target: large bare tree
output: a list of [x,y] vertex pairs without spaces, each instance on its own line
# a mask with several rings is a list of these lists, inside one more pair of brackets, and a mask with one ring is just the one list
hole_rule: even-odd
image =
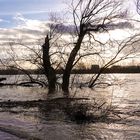
[[120,10],[121,3],[119,1],[111,0],[72,0],[71,5],[71,9],[73,17],[73,20],[76,32],[76,37],[77,39],[75,43],[67,61],[63,75],[63,77],[62,90],[67,93],[69,89],[69,84],[70,74],[72,69],[74,65],[73,65],[78,52],[81,48],[83,42],[86,35],[89,39],[92,38],[94,39],[94,33],[105,31],[107,31],[110,24],[112,24],[118,20],[119,18],[123,18],[124,17],[126,12],[122,12],[121,8]]
[[[69,5],[69,12],[66,12],[72,21],[70,25],[65,25],[63,20],[59,19],[52,15],[50,19],[49,29],[45,38],[45,41],[39,51],[31,50],[31,48],[27,46],[33,53],[35,56],[27,60],[36,65],[40,68],[44,67],[45,74],[47,78],[49,87],[49,91],[50,93],[54,92],[56,88],[57,78],[56,72],[57,68],[62,68],[62,89],[65,93],[69,93],[70,77],[72,70],[79,62],[85,58],[89,61],[92,58],[97,58],[98,63],[101,63],[102,67],[99,72],[99,73],[92,77],[89,83],[89,87],[93,87],[100,76],[107,68],[121,61],[135,56],[137,51],[136,47],[139,42],[139,34],[126,38],[123,40],[113,40],[109,38],[106,42],[102,41],[102,39],[99,40],[95,37],[101,35],[105,37],[107,34],[110,35],[109,31],[122,28],[132,28],[132,25],[125,19],[127,15],[127,11],[122,9],[122,3],[118,0],[71,0],[71,2]],[[112,56],[106,56],[109,54],[105,54],[106,50],[112,52]],[[92,64],[95,64],[95,59]],[[42,56],[40,55],[42,50]],[[68,39],[70,35],[70,39]]]

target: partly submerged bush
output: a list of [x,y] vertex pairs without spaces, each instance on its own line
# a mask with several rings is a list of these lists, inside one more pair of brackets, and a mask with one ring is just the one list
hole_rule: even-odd
[[71,104],[65,108],[67,114],[70,118],[72,121],[81,122],[100,122],[98,121],[105,122],[110,122],[118,120],[122,119],[121,118],[119,115],[119,112],[116,112],[116,107],[112,105],[107,104],[106,102],[99,103],[93,102],[95,103],[88,102],[90,103],[86,102],[80,102],[82,103],[76,102],[71,102]]

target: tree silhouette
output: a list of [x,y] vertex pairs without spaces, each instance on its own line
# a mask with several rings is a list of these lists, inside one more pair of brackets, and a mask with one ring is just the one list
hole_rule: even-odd
[[[25,55],[24,61],[28,61],[33,64],[37,66],[37,68],[41,69],[43,68],[46,75],[50,94],[56,90],[56,85],[60,84],[63,91],[68,95],[69,92],[70,78],[72,70],[81,60],[86,59],[86,61],[93,61],[93,64],[98,64],[94,61],[97,61],[101,66],[98,74],[92,76],[92,77],[88,82],[88,87],[93,88],[102,73],[109,67],[119,62],[135,56],[138,51],[137,46],[140,41],[139,37],[140,35],[136,34],[122,40],[112,39],[110,37],[110,30],[129,28],[134,28],[125,18],[127,15],[127,11],[122,9],[122,3],[118,0],[71,0],[71,4],[69,2],[67,15],[70,19],[72,21],[69,25],[65,24],[64,20],[60,18],[55,14],[50,14],[50,22],[47,26],[47,31],[44,43],[42,43],[41,47],[36,50],[32,48],[20,43],[21,46],[23,46],[32,52],[33,54],[28,57]],[[108,33],[109,39],[105,41],[105,42],[97,37],[101,35],[105,38]],[[25,74],[27,74],[31,81],[34,80],[28,72],[24,70]],[[58,77],[56,74],[58,69],[61,70],[61,76]],[[107,55],[106,51],[111,51],[111,56]],[[17,60],[12,57],[14,61],[16,66],[19,68],[16,62]],[[139,0],[137,0],[137,7],[139,11]],[[16,56],[14,51],[12,56]],[[57,80],[58,78],[62,78],[62,80]]]

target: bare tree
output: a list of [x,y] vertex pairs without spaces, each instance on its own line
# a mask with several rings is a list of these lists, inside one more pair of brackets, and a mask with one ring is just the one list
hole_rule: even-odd
[[56,84],[55,86],[56,82],[56,73],[54,69],[51,64],[50,59],[49,51],[50,47],[49,39],[48,34],[46,38],[45,37],[45,42],[43,46],[42,45],[43,55],[43,66],[45,70],[45,73],[48,80],[49,92],[51,93],[55,91]]
[[[137,51],[136,47],[139,42],[139,34],[130,37],[124,40],[119,41],[110,39],[105,42],[96,38],[97,33],[99,37],[101,33],[109,34],[109,31],[118,28],[132,28],[131,24],[124,20],[127,15],[127,11],[121,9],[121,2],[116,0],[71,0],[70,9],[71,13],[67,13],[70,17],[72,13],[73,25],[65,25],[62,19],[55,18],[54,14],[50,15],[50,19],[49,30],[47,31],[44,43],[37,51],[30,47],[26,46],[33,54],[30,59],[23,59],[35,65],[39,68],[43,68],[45,72],[47,79],[49,87],[50,94],[56,90],[57,79],[56,70],[61,67],[62,69],[62,89],[68,96],[70,81],[70,77],[72,69],[82,60],[87,58],[86,62],[87,61],[92,58],[94,58],[94,63],[98,58],[97,62],[102,64],[102,68],[100,69],[99,73],[91,78],[89,83],[89,87],[94,87],[101,74],[109,67],[121,61],[135,56]],[[112,52],[112,56],[107,57],[105,52],[114,49],[116,50]],[[67,41],[68,36],[71,36],[71,40]],[[123,21],[119,20],[123,18]]]
[[[58,55],[62,53],[63,52],[59,51],[59,45],[58,47],[57,43],[60,38],[62,34],[62,32],[65,32],[65,27],[64,29],[63,24],[60,18],[56,17],[57,16],[53,13],[54,14],[50,14],[50,19],[51,23],[49,25],[49,30],[45,39],[45,43],[42,45],[42,49],[43,55],[42,54],[43,63],[43,67],[45,71],[45,74],[48,80],[49,92],[49,93],[53,93],[55,91],[56,87],[57,79],[56,74],[56,70],[58,66],[59,68],[60,63],[56,63],[58,62],[54,60],[52,63],[52,57],[55,56],[58,58]],[[51,48],[54,48],[55,49],[55,53],[54,50],[50,51]]]
[[[89,83],[89,87],[91,88],[95,86],[93,85],[96,85],[97,80],[99,77],[106,69],[115,64],[132,58],[138,57],[140,56],[138,44],[140,43],[140,34],[135,34],[137,35],[134,35],[125,39],[126,40],[117,41],[113,41],[113,43],[110,39],[109,41],[109,45],[110,49],[115,47],[116,51],[113,51],[112,55],[108,57],[110,58],[104,62],[103,63],[103,64],[98,73],[96,76],[92,77]],[[104,60],[104,59],[102,56],[103,62]]]
[[[33,84],[38,84],[42,86],[46,86],[47,83],[41,80],[39,74],[38,76],[34,76],[34,69],[33,71],[32,66],[36,67],[38,70],[36,70],[36,72],[40,69],[43,68],[42,65],[41,50],[42,49],[38,49],[36,46],[34,47],[23,44],[19,41],[15,41],[8,43],[9,47],[2,53],[6,54],[0,59],[0,62],[3,66],[3,68],[6,68],[8,74],[16,74],[18,78],[20,74],[24,74],[24,78],[26,77],[26,82],[25,79],[20,79],[14,83],[12,84],[22,85],[26,85],[26,84],[30,85]],[[20,49],[17,48],[19,47]],[[13,73],[10,73],[11,72]]]
[[81,47],[83,42],[86,35],[90,38],[94,38],[94,33],[105,31],[107,30],[107,26],[115,21],[119,18],[121,18],[125,16],[124,12],[120,12],[120,7],[121,3],[117,1],[99,0],[80,0],[76,1],[72,0],[71,6],[72,10],[72,12],[77,38],[76,42],[71,52],[65,67],[64,74],[63,72],[63,77],[62,90],[67,93],[68,93],[69,89],[69,84],[70,74],[72,69],[74,65],[73,65],[78,52],[79,51]]

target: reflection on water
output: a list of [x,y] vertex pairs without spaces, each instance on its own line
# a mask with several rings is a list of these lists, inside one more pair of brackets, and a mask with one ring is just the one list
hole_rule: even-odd
[[[0,114],[0,139],[4,140],[9,139],[26,139],[30,138],[34,139],[51,140],[107,140],[140,140],[140,91],[139,87],[140,81],[140,74],[129,75],[125,75],[119,74],[121,75],[114,75],[121,80],[126,82],[120,85],[116,85],[103,89],[99,88],[92,90],[86,89],[78,90],[76,96],[79,97],[89,97],[101,101],[107,101],[112,104],[117,106],[117,109],[123,112],[129,112],[129,117],[128,115],[124,116],[127,117],[121,121],[112,123],[102,123],[104,122],[92,123],[78,124],[69,120],[66,115],[63,111],[55,108],[50,110],[46,112],[41,108],[36,107],[27,109],[22,107],[16,108],[11,109],[10,111],[5,109],[0,109],[1,113]],[[47,89],[37,88],[13,87],[4,87],[0,89],[0,101],[17,100],[23,101],[30,100],[47,99]]]
[[32,100],[41,99],[46,99],[47,97],[47,89],[39,88],[37,88],[33,87],[35,88],[19,87],[1,87],[0,90],[0,101],[5,101],[10,100],[17,101],[21,100],[20,101]]

